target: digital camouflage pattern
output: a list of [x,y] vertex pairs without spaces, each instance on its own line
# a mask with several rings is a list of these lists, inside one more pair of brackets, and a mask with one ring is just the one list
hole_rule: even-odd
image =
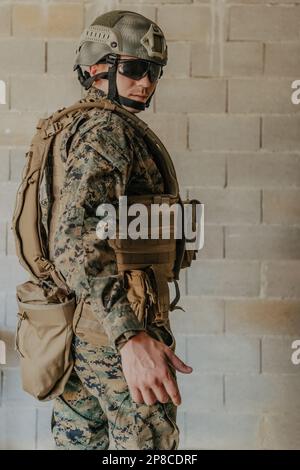
[[[63,394],[55,399],[52,420],[52,430],[57,449],[78,450],[103,450],[108,449],[125,450],[170,450],[178,448],[179,430],[176,424],[176,412],[177,408],[171,401],[165,404],[158,402],[151,406],[144,404],[138,404],[132,401],[127,384],[122,371],[121,362],[121,356],[112,347],[102,347],[96,348],[74,336],[73,349],[75,361],[74,369]],[[168,340],[162,330],[153,335],[164,341]],[[176,381],[176,371],[170,368],[173,375]],[[171,349],[175,350],[174,343]]]

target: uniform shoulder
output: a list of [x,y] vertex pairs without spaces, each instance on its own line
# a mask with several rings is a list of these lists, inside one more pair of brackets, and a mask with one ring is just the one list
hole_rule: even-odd
[[133,157],[132,136],[125,121],[110,110],[93,108],[83,115],[83,119],[77,127],[70,150],[74,155],[74,157],[84,154],[88,152],[93,152],[95,158],[99,158],[100,156],[116,168],[123,172],[127,165],[131,164]]
[[113,111],[105,109],[98,109],[94,108],[87,113],[85,122],[82,123],[78,129],[79,137],[86,140],[94,140],[96,139],[102,142],[107,141],[118,147],[122,151],[123,149],[126,153],[134,136],[134,128],[123,118]]

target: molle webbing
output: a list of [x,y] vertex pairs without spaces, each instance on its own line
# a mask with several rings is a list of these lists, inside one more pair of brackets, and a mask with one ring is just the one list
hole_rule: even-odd
[[[167,220],[167,225],[163,225],[160,219],[157,220],[158,224],[154,224],[151,217],[152,213],[152,204],[166,205],[172,209],[172,205],[178,202],[178,197],[164,194],[160,196],[156,195],[130,196],[127,199],[129,208],[133,203],[142,203],[147,210],[147,232],[144,227],[144,238],[130,239],[127,233],[127,238],[120,238],[119,226],[117,226],[117,235],[115,239],[109,239],[108,242],[115,252],[119,272],[123,272],[128,270],[141,269],[154,265],[160,268],[164,273],[165,279],[170,282],[174,279],[173,267],[176,257],[176,246],[174,218],[172,212],[169,213],[170,217]],[[151,238],[151,227],[156,230],[158,239]],[[169,234],[169,238],[162,238],[163,230]],[[128,215],[128,226],[131,219]]]

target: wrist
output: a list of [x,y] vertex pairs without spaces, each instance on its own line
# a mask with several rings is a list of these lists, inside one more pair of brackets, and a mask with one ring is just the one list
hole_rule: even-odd
[[140,331],[136,333],[136,334],[132,336],[125,342],[119,347],[120,352],[122,352],[122,351],[127,344],[131,344],[138,343],[142,340],[143,340],[147,337],[149,337],[149,336],[146,331]]

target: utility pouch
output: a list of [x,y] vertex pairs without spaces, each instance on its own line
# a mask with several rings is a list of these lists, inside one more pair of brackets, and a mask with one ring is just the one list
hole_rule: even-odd
[[29,281],[17,286],[17,301],[19,309],[18,316],[19,317],[16,334],[16,348],[20,356],[21,373],[23,389],[41,401],[51,400],[62,393],[71,373],[73,366],[73,360],[71,354],[71,343],[73,335],[72,323],[76,305],[75,297],[66,298],[64,302],[54,302],[45,295],[45,289],[34,283]]
[[146,326],[147,322],[147,316],[148,310],[151,305],[156,302],[156,295],[151,285],[147,272],[143,270],[132,270],[124,272],[124,285],[127,290],[127,297],[132,309],[139,320]]

